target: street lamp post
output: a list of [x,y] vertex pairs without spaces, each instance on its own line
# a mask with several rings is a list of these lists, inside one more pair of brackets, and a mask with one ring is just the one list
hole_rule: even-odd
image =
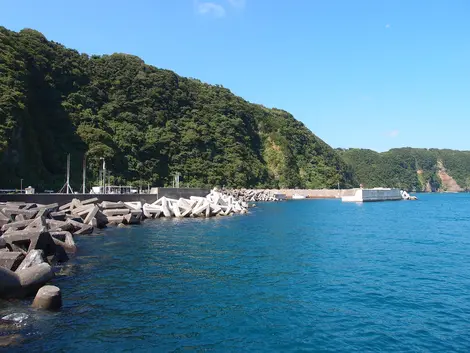
[[23,193],[23,179],[20,179],[20,193]]

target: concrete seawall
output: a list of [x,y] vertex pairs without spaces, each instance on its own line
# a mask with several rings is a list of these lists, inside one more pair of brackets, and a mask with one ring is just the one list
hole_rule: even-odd
[[310,198],[317,198],[321,199],[330,198],[340,198],[343,196],[350,196],[354,195],[357,189],[339,189],[341,190],[335,189],[271,189],[270,191],[274,193],[278,193],[286,195],[287,198],[291,198],[295,194],[304,196]]
[[0,194],[0,202],[23,202],[43,204],[48,204],[57,203],[61,205],[68,203],[74,198],[81,200],[85,200],[94,197],[98,198],[98,202],[105,201],[111,201],[116,202],[120,201],[125,202],[134,202],[139,201],[143,203],[152,203],[164,196],[168,198],[172,198],[176,199],[183,198],[188,198],[191,196],[197,196],[204,197],[210,193],[210,189],[186,188],[156,188],[156,193],[152,194],[27,194]]

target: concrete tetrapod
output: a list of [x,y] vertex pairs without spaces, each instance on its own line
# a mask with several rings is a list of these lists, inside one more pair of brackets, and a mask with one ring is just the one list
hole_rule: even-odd
[[54,273],[52,267],[46,262],[39,264],[16,272],[20,281],[22,291],[22,295],[26,296],[31,294],[38,290],[42,286],[53,278],[54,278]]
[[14,272],[4,268],[0,267],[0,297],[10,297],[17,293],[21,287],[21,283],[18,275]]
[[23,270],[27,268],[35,266],[45,262],[44,258],[44,254],[43,250],[37,249],[33,250],[31,250],[26,256],[25,258],[20,265],[16,270],[16,272]]
[[32,304],[33,308],[49,310],[55,311],[60,309],[62,305],[62,301],[61,292],[59,288],[55,286],[49,285],[41,287],[38,291]]

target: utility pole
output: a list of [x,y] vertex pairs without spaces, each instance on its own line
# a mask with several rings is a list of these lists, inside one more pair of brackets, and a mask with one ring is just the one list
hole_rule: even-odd
[[82,193],[85,194],[86,192],[86,154],[85,152],[83,159],[83,178]]
[[62,188],[60,189],[59,193],[63,193],[65,189],[66,194],[73,193],[73,191],[70,185],[70,154],[68,154],[67,157],[67,165],[66,178],[66,182]]
[[23,179],[20,179],[20,193],[23,193]]
[[102,180],[101,178],[100,183],[102,187],[102,193],[105,194],[106,194],[106,188],[105,190],[106,184],[106,170],[105,161],[104,157],[100,157],[100,161],[101,159],[103,161],[102,166]]
[[67,185],[66,190],[67,188],[66,193],[69,194],[70,184],[70,154],[68,154],[67,157],[67,174],[66,183]]

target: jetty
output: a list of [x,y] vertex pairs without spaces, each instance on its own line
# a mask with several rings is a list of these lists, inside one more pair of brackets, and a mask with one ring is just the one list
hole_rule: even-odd
[[[70,255],[76,252],[77,248],[74,238],[78,236],[92,235],[94,230],[111,226],[125,227],[129,225],[138,224],[146,218],[173,217],[219,217],[248,213],[248,203],[226,194],[213,190],[204,197],[200,196],[181,197],[177,199],[163,196],[151,203],[138,201],[102,201],[97,197],[82,199],[74,198],[66,203],[43,204],[28,202],[0,202],[0,298],[22,298],[37,295],[32,306],[43,309],[57,310],[61,303],[60,288],[45,285],[54,278],[53,266],[67,261]],[[76,195],[69,193],[69,198]]]
[[366,189],[360,188],[362,189],[357,189],[353,195],[342,196],[342,202],[370,202],[387,201],[410,200],[414,200],[418,199],[414,196],[411,196],[405,191],[395,188],[378,188]]
[[249,189],[222,189],[222,193],[233,197],[238,200],[246,202],[264,202],[269,201],[274,202],[284,200],[286,197],[286,195],[279,191],[266,189],[265,190]]

